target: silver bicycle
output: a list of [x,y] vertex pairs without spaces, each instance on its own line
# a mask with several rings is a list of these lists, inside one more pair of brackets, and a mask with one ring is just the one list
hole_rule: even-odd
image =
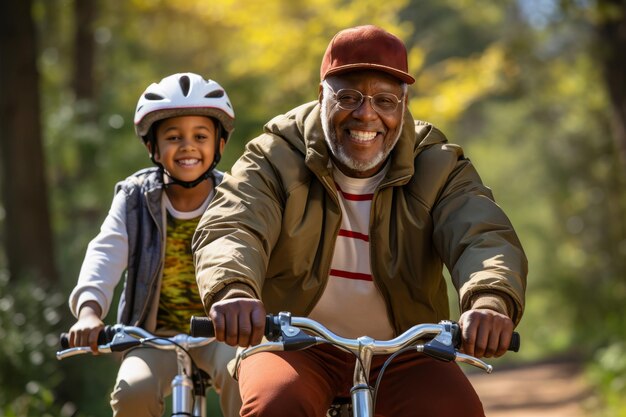
[[[461,337],[459,324],[449,321],[443,321],[437,324],[421,324],[414,326],[395,338],[387,341],[378,341],[366,336],[351,339],[338,336],[316,321],[302,317],[292,317],[290,313],[282,312],[277,315],[267,315],[266,320],[265,335],[269,342],[250,347],[239,353],[238,361],[260,352],[302,350],[317,345],[330,343],[354,354],[357,359],[353,377],[353,386],[351,390],[351,402],[347,404],[333,404],[329,410],[327,416],[373,417],[377,390],[386,367],[397,355],[408,350],[415,350],[439,360],[463,362],[481,369],[491,374],[492,366],[477,358],[459,352]],[[191,322],[190,334],[194,336],[213,337],[214,333],[212,322],[207,317],[192,317]],[[376,355],[390,355],[383,366],[374,386],[370,386],[368,379],[372,357]],[[509,350],[518,351],[520,344],[519,334],[514,332]]]
[[[171,416],[206,417],[206,392],[211,386],[210,377],[196,366],[188,351],[193,348],[202,347],[209,343],[214,339],[205,337],[195,337],[185,334],[180,334],[170,337],[162,337],[154,335],[139,327],[118,324],[106,327],[100,334],[98,340],[98,352],[105,353],[122,352],[138,346],[147,346],[163,350],[175,350],[177,359],[178,371],[171,383],[172,389],[172,411]],[[61,360],[76,355],[92,353],[91,347],[79,347],[69,348],[68,335],[64,333],[60,335],[61,350],[56,353],[57,359]]]

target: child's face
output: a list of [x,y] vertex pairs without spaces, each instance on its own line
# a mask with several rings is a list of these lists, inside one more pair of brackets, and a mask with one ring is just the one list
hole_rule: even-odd
[[[202,116],[182,116],[165,119],[161,121],[156,129],[157,149],[155,149],[155,160],[164,166],[169,174],[182,181],[193,181],[206,172],[213,162],[215,152],[216,128],[212,119]],[[220,151],[223,151],[224,140],[220,138]]]

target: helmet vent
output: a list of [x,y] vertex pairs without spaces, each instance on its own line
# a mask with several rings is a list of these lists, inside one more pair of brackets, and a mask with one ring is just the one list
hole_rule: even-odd
[[189,77],[185,75],[185,76],[180,77],[179,82],[182,92],[185,97],[188,96],[190,88],[190,81]]
[[220,98],[224,96],[224,91],[220,89],[221,90],[215,90],[205,95],[205,98]]
[[157,94],[151,93],[147,93],[143,96],[148,100],[162,100],[165,98]]

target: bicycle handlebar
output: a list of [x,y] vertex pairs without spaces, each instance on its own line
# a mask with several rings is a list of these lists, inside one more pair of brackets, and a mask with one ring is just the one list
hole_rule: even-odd
[[[250,347],[243,351],[240,355],[242,359],[259,352],[266,351],[301,350],[322,343],[329,343],[342,346],[354,352],[358,352],[364,345],[375,354],[391,354],[403,348],[413,344],[415,349],[439,360],[448,361],[454,360],[467,363],[485,370],[490,373],[493,367],[476,358],[457,351],[461,344],[461,332],[458,323],[447,321],[443,321],[437,324],[422,324],[416,325],[391,340],[379,341],[366,336],[355,339],[344,338],[337,335],[321,324],[311,319],[302,317],[293,317],[288,313],[282,312],[277,315],[270,314],[266,316],[265,336],[270,342]],[[206,317],[194,317],[190,320],[190,332],[192,336],[214,337],[214,328],[211,320]],[[514,331],[508,350],[518,352],[520,345],[520,334]],[[431,340],[422,344],[415,344],[418,340],[427,338]]]
[[[357,339],[346,339],[336,335],[322,325],[310,319],[301,317],[291,317],[291,325],[317,333],[331,340],[343,341],[342,345],[348,341],[347,345],[358,345]],[[196,337],[215,337],[214,327],[212,321],[207,317],[192,316],[190,323],[190,335]],[[277,340],[281,334],[281,326],[278,320],[279,315],[268,314],[266,318],[265,335],[268,340],[273,341]],[[521,339],[518,332],[513,332],[510,344],[508,350],[518,352],[521,344]],[[458,348],[461,344],[461,334],[457,323],[451,322],[453,326],[453,345]],[[395,340],[401,336],[386,342],[380,341],[376,343],[383,344],[387,343],[393,345]],[[411,333],[413,329],[408,329],[403,335]]]
[[[204,346],[213,340],[211,336],[201,337],[195,337],[185,334],[179,334],[169,337],[164,337],[155,335],[140,327],[116,324],[114,325],[107,325],[100,333],[98,337],[98,352],[102,353],[121,352],[140,345],[148,344],[152,347],[164,350],[173,350],[178,346],[183,346],[186,348],[192,348]],[[92,353],[91,347],[85,346],[69,348],[69,333],[61,333],[60,338],[60,342],[61,350],[56,353],[57,359],[61,360],[73,356],[81,354]]]

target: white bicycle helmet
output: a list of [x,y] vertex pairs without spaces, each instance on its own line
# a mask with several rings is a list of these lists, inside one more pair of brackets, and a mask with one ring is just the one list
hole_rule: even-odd
[[190,115],[200,115],[212,117],[219,121],[229,137],[233,129],[235,114],[231,103],[224,89],[216,82],[212,80],[206,80],[199,75],[192,73],[178,73],[164,78],[158,83],[151,84],[140,97],[137,106],[134,120],[136,133],[144,142],[154,122],[171,117]]
[[218,139],[215,143],[214,160],[210,167],[204,174],[194,181],[189,182],[180,180],[171,176],[154,158],[156,139],[152,128],[155,122],[166,118],[191,115],[211,117],[216,120],[217,137],[222,137],[227,141],[233,130],[235,114],[231,103],[224,89],[216,82],[210,79],[206,80],[199,75],[192,73],[178,73],[164,78],[158,83],[151,84],[142,94],[138,102],[134,118],[135,130],[144,143],[152,142],[151,160],[170,178],[171,182],[187,188],[192,188],[211,176],[214,168],[221,158]]

